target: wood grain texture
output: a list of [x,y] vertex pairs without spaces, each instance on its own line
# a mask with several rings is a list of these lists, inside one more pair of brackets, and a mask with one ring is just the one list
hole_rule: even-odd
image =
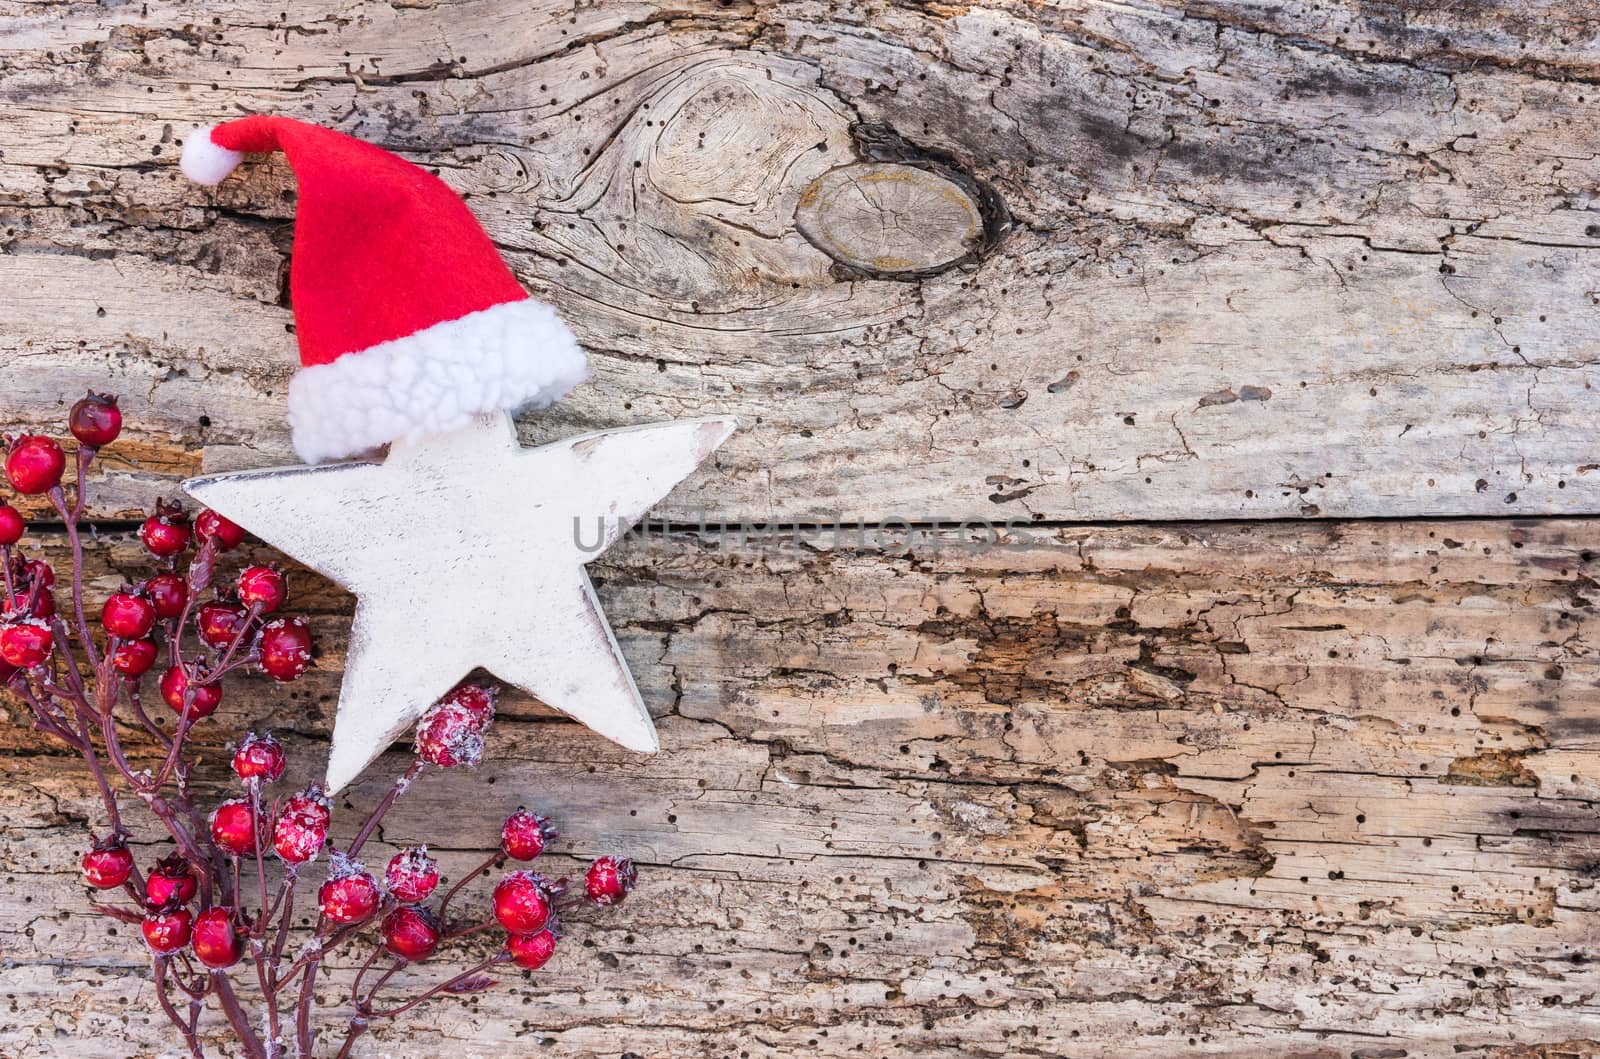
[[[1600,309],[1600,8],[1593,2],[1260,4],[1246,0],[1028,3],[462,0],[80,5],[0,2],[0,430],[53,426],[83,388],[119,390],[134,426],[108,457],[95,516],[121,520],[197,472],[292,462],[282,410],[295,350],[286,291],[296,187],[281,161],[256,160],[214,192],[177,176],[179,144],[197,124],[262,110],[316,120],[402,152],[462,191],[527,287],[558,305],[595,357],[596,381],[521,429],[528,443],[657,419],[736,414],[746,428],[657,515],[722,528],[638,535],[596,571],[600,596],[662,734],[664,753],[636,759],[523,699],[509,699],[483,771],[421,782],[380,836],[389,844],[429,837],[455,872],[492,842],[496,815],[528,802],[563,819],[572,856],[620,846],[644,863],[643,888],[613,921],[579,926],[552,970],[368,1039],[363,1056],[1187,1056],[1549,1059],[1600,1054],[1596,597],[1600,535],[1600,512],[1596,322]],[[71,872],[95,804],[86,777],[1,707],[0,1055],[171,1054],[137,940],[85,914]],[[299,780],[321,769],[345,652],[350,600],[307,574],[295,582],[323,649],[318,667],[288,694],[247,681],[205,728],[207,782],[223,778],[223,733],[269,724],[291,738]],[[804,233],[807,189],[896,166],[966,202],[957,217],[895,198],[826,220],[832,255]],[[1012,523],[1005,548],[974,530],[797,530],[774,540],[726,523]],[[109,520],[95,554],[99,594],[142,565]],[[378,797],[377,774],[349,792],[343,816]],[[1471,514],[1481,521],[1327,519]],[[1173,520],[1320,518],[1305,525]],[[1150,520],[1064,529],[1062,520]]]
[[[1600,1014],[1594,936],[1600,781],[1593,708],[1600,672],[1593,636],[1600,536],[1593,521],[1290,524],[1054,529],[1026,543],[975,548],[958,532],[761,542],[687,534],[631,537],[595,570],[601,596],[658,722],[664,753],[641,760],[519,698],[509,699],[479,772],[426,777],[383,827],[385,843],[433,838],[457,871],[494,840],[495,815],[528,802],[568,823],[563,854],[620,847],[645,863],[642,888],[614,920],[580,925],[554,969],[468,1003],[439,1002],[409,1034],[379,1034],[369,1054],[560,1055],[1296,1056],[1583,1055]],[[95,799],[85,775],[8,723],[0,786],[5,802],[4,981],[13,1006],[0,1023],[5,1054],[100,1055],[106,1032],[154,1054],[165,1033],[148,1015],[137,941],[85,914],[70,869]],[[256,721],[289,738],[299,778],[321,767],[350,601],[308,573],[293,580],[323,646],[317,667],[290,696],[249,681],[202,731],[206,739]],[[110,537],[97,563],[104,592],[140,561],[134,543]],[[381,764],[340,807],[371,804],[383,783]],[[221,746],[208,755],[211,780],[222,778]]]
[[[386,6],[291,0],[264,17],[254,4],[211,0],[190,7],[10,5],[0,77],[0,288],[7,292],[0,418],[28,424],[108,375],[143,426],[127,465],[111,475],[104,514],[125,512],[185,473],[286,460],[282,394],[294,360],[285,279],[295,193],[282,163],[257,163],[213,193],[187,185],[175,171],[179,144],[196,124],[257,110],[318,120],[408,154],[464,192],[526,284],[559,305],[596,356],[597,380],[527,428],[532,439],[676,416],[735,413],[751,425],[670,507],[673,517],[802,521],[969,518],[1111,519],[1594,512],[1600,496],[1593,441],[1600,248],[1596,7],[1588,0],[1551,13],[1525,3],[1412,6],[1345,2],[1300,12],[1246,2],[891,4],[606,1],[588,5],[479,0]],[[909,283],[839,266],[794,224],[805,191],[832,170],[867,163],[939,167],[990,198],[977,260]],[[885,204],[878,232],[895,231],[917,272],[952,239],[944,213]]]

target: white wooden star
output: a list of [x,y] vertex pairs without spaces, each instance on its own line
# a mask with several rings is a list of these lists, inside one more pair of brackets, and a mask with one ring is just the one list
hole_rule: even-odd
[[385,461],[280,468],[193,478],[182,486],[191,496],[358,595],[325,782],[330,794],[344,787],[458,681],[480,665],[628,749],[653,753],[659,746],[654,727],[596,598],[585,566],[716,450],[737,427],[731,418],[684,421],[599,432],[532,449],[521,448],[508,414],[482,416],[461,431],[393,445]]

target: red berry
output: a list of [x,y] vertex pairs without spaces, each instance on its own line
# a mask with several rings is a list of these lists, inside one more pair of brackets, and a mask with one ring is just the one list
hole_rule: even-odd
[[229,551],[237,547],[243,540],[245,533],[243,529],[232,521],[210,509],[201,511],[195,520],[194,530],[202,541],[215,540],[219,551]]
[[157,660],[159,652],[155,644],[148,639],[138,639],[120,643],[112,654],[112,666],[121,675],[131,679],[141,677],[151,669]]
[[226,649],[245,626],[245,612],[234,605],[220,602],[210,602],[200,605],[197,616],[197,632],[202,641],[213,648]]
[[97,889],[113,889],[121,886],[130,878],[134,865],[133,854],[120,839],[109,839],[95,844],[93,848],[82,856],[81,866],[83,878],[88,885]]
[[107,598],[102,611],[102,623],[108,633],[117,638],[129,640],[146,636],[154,626],[157,614],[154,605],[147,599],[129,592],[118,592]]
[[452,691],[442,699],[441,703],[459,706],[471,713],[480,731],[486,730],[494,716],[498,694],[498,688],[474,684],[463,684]]
[[402,850],[391,859],[386,867],[385,882],[390,893],[397,901],[407,904],[413,904],[426,899],[438,885],[439,877],[436,861],[427,854],[426,847]]
[[213,811],[210,822],[210,828],[213,839],[220,848],[229,854],[241,856],[254,853],[257,847],[257,818],[250,802],[244,799],[232,799],[222,803]]
[[[181,667],[175,666],[168,669],[161,680],[160,689],[164,700],[175,713],[183,715],[185,707],[185,696],[191,691],[188,677]],[[199,720],[214,713],[222,699],[222,689],[219,683],[193,685],[189,711],[192,720]]]
[[325,845],[328,831],[325,825],[319,826],[307,818],[298,815],[284,814],[279,817],[274,828],[274,849],[280,859],[289,864],[296,865],[305,863],[315,858]]
[[560,835],[549,820],[519,807],[503,824],[501,848],[509,858],[521,861],[530,861],[541,855],[549,841]]
[[284,804],[283,811],[306,817],[318,826],[325,828],[331,823],[330,800],[319,785],[313,784],[291,796]]
[[508,937],[506,947],[514,962],[520,967],[530,970],[536,970],[544,966],[554,954],[557,938],[551,930],[542,930],[536,933],[521,935],[513,934]]
[[439,941],[439,929],[432,915],[421,909],[403,906],[392,910],[384,919],[381,925],[381,933],[384,946],[392,954],[406,960],[417,961],[425,959],[435,951]]
[[259,645],[261,669],[278,682],[291,682],[303,674],[310,663],[312,642],[308,624],[303,617],[273,619],[263,627]]
[[283,575],[274,568],[267,566],[252,566],[241,572],[238,581],[238,595],[243,605],[257,607],[261,613],[273,613],[281,607],[286,597],[286,589]]
[[168,906],[185,904],[193,899],[197,891],[197,880],[188,863],[179,855],[172,855],[160,861],[146,879],[146,905],[154,911]]
[[335,852],[330,876],[320,889],[318,897],[322,913],[331,923],[352,924],[364,921],[372,915],[380,903],[380,893],[377,882],[372,875]]
[[319,787],[313,786],[290,797],[284,805],[274,827],[274,849],[280,858],[289,864],[301,864],[313,859],[322,849],[326,841],[329,823],[331,819],[328,800]]
[[0,660],[19,669],[28,669],[42,664],[51,657],[54,647],[53,638],[49,625],[44,621],[37,618],[23,618],[12,621],[0,628]]
[[268,782],[273,782],[281,778],[286,768],[286,755],[281,744],[269,734],[260,736],[250,732],[239,745],[232,759],[232,769],[241,780],[258,779]]
[[418,724],[415,745],[418,756],[430,764],[446,768],[464,765],[471,767],[480,763],[484,749],[484,739],[472,713],[462,706],[441,702],[430,709]]
[[235,928],[233,909],[225,907],[215,907],[203,910],[194,921],[192,933],[192,948],[197,959],[208,968],[219,969],[231,966],[239,961],[244,953],[244,942]]
[[160,574],[147,579],[143,586],[144,594],[148,596],[155,609],[158,618],[169,620],[180,617],[188,601],[188,588],[183,578],[175,574]]
[[587,899],[596,905],[607,906],[621,903],[636,885],[637,874],[635,866],[630,859],[610,856],[603,856],[593,861],[586,873],[585,886]]
[[497,920],[511,934],[531,934],[542,930],[548,921],[551,910],[551,898],[547,880],[542,876],[528,871],[515,871],[504,876],[497,885],[493,893],[494,912]]
[[99,395],[92,392],[74,404],[70,411],[68,421],[70,431],[82,445],[92,448],[102,447],[115,441],[122,429],[122,414],[117,405],[117,397],[109,395]]
[[144,917],[140,928],[151,951],[159,955],[170,955],[180,950],[190,942],[193,917],[187,908],[178,908],[171,911],[154,913]]
[[11,484],[20,494],[33,495],[46,493],[60,483],[66,464],[65,454],[57,442],[47,436],[23,435],[12,442],[5,463],[6,474]]
[[19,512],[8,504],[0,503],[0,546],[7,546],[15,544],[20,540],[26,529],[25,521]]
[[139,531],[140,538],[147,549],[155,556],[165,558],[177,555],[188,547],[192,534],[191,527],[179,507],[162,507],[158,504],[158,512],[145,520]]

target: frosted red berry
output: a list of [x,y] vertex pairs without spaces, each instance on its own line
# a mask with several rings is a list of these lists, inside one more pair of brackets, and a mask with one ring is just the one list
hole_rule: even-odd
[[[164,700],[173,711],[181,716],[185,710],[185,699],[190,689],[190,682],[182,667],[174,666],[167,670],[160,683],[160,689]],[[193,692],[187,709],[192,720],[199,720],[215,712],[222,698],[222,689],[219,683],[193,684]]]
[[213,811],[210,822],[210,829],[213,840],[224,852],[238,856],[253,854],[257,847],[257,816],[250,803],[244,799],[232,799],[222,803]]
[[291,796],[283,805],[283,812],[304,816],[325,829],[331,821],[330,800],[319,785],[313,784]]
[[585,879],[585,893],[587,900],[596,905],[609,906],[621,903],[635,887],[637,878],[636,867],[630,859],[610,856],[603,856],[593,861],[587,871]]
[[531,934],[542,930],[548,921],[551,910],[551,898],[547,880],[535,873],[517,870],[504,876],[497,885],[493,893],[494,914],[501,925],[511,934]]
[[442,701],[430,709],[418,724],[415,743],[417,755],[425,761],[438,767],[475,766],[481,761],[484,750],[484,739],[480,728],[471,712],[461,706]]
[[219,551],[229,551],[237,547],[243,541],[245,534],[244,529],[213,510],[207,509],[200,512],[194,523],[195,532],[202,541],[215,541]]
[[510,858],[521,861],[531,861],[542,854],[550,840],[558,837],[559,833],[549,820],[523,808],[519,808],[505,820],[502,828],[501,849]]
[[281,744],[269,734],[261,735],[249,733],[237,747],[231,763],[234,772],[242,780],[256,779],[265,782],[273,782],[281,778],[286,768],[286,754]]
[[122,639],[136,639],[146,636],[154,626],[157,617],[155,608],[151,600],[130,592],[117,592],[108,597],[103,606],[101,619],[104,627],[110,635]]
[[345,925],[363,922],[375,912],[380,902],[381,897],[377,881],[370,873],[358,867],[336,853],[333,858],[334,866],[329,877],[320,888],[318,897],[322,914],[331,922]]
[[476,684],[463,684],[452,691],[441,700],[441,704],[449,704],[461,707],[471,714],[480,731],[487,729],[495,714],[498,695],[498,688]]
[[273,851],[287,865],[297,866],[313,860],[321,851],[327,840],[327,828],[303,816],[283,814],[275,821],[273,832]]
[[18,511],[8,504],[0,503],[0,546],[7,546],[16,544],[22,537],[26,530],[26,522]]
[[273,679],[280,682],[290,682],[302,675],[310,664],[312,643],[309,626],[304,618],[274,618],[263,627],[259,641],[260,667]]
[[169,911],[157,912],[145,916],[141,924],[141,931],[150,950],[158,955],[170,955],[184,948],[190,941],[192,930],[193,916],[187,908],[178,908]]
[[123,418],[115,396],[91,393],[76,402],[69,412],[68,425],[72,434],[84,447],[97,448],[111,444],[119,435],[122,428]]
[[193,533],[190,524],[177,507],[162,508],[158,506],[158,513],[147,518],[140,528],[139,535],[146,549],[157,557],[168,558],[183,552],[189,545]]
[[384,919],[381,926],[381,934],[385,949],[394,955],[406,960],[417,961],[425,959],[435,951],[440,939],[439,928],[432,915],[421,909],[408,906],[402,906],[391,911]]
[[58,443],[51,438],[35,435],[25,435],[15,439],[10,446],[5,463],[6,475],[12,486],[21,494],[36,495],[45,493],[60,484],[66,465],[65,454]]
[[556,936],[551,930],[542,930],[535,933],[522,935],[514,934],[508,936],[506,947],[516,965],[524,969],[535,970],[543,967],[553,957],[557,940]]
[[54,648],[53,638],[50,628],[46,622],[37,618],[24,618],[11,621],[0,627],[0,659],[18,669],[28,669],[42,664],[50,658]]
[[137,639],[120,643],[113,652],[111,662],[116,672],[129,679],[141,677],[153,667],[158,658],[159,652],[157,647],[150,639]]
[[200,606],[197,615],[197,632],[202,641],[213,648],[224,649],[230,645],[245,625],[245,612],[237,606],[220,602],[208,602]]
[[113,889],[121,886],[130,879],[134,864],[133,854],[120,839],[111,839],[99,842],[82,856],[81,867],[83,879],[90,886],[97,889]]
[[247,607],[256,607],[262,613],[273,613],[281,607],[286,597],[286,588],[283,574],[270,566],[252,566],[241,572],[238,579],[237,590],[240,601]]
[[328,800],[319,788],[313,787],[292,795],[284,805],[274,825],[274,850],[283,861],[290,864],[301,864],[313,859],[321,850],[326,842],[330,817]]
[[233,909],[225,907],[212,907],[200,912],[193,922],[191,936],[191,947],[196,957],[203,965],[214,970],[228,967],[238,962],[244,954],[244,942],[236,928]]
[[187,862],[177,855],[172,855],[160,861],[147,877],[145,898],[147,906],[152,909],[159,909],[172,905],[186,904],[193,899],[197,891],[197,879]]
[[181,616],[188,601],[188,588],[183,578],[175,574],[160,574],[147,579],[143,586],[144,593],[154,607],[158,618],[168,620],[175,619]]
[[436,861],[428,855],[425,847],[402,850],[389,861],[385,873],[385,883],[390,895],[403,904],[411,904],[425,900],[439,884],[439,874]]

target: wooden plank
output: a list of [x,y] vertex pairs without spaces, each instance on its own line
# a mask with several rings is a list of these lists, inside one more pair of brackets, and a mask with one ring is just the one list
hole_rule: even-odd
[[[1592,0],[1545,19],[1517,7],[1437,5],[1418,11],[1347,1],[1296,17],[1257,3],[889,5],[864,16],[851,4],[610,1],[585,7],[503,0],[346,10],[292,0],[267,17],[237,0],[207,0],[197,8],[19,6],[8,27],[0,120],[0,290],[6,291],[0,422],[38,426],[83,387],[125,392],[136,427],[109,478],[101,515],[127,515],[185,473],[286,460],[282,394],[294,362],[284,284],[293,209],[292,178],[282,164],[256,164],[214,193],[188,186],[174,170],[179,142],[196,123],[261,109],[327,122],[436,166],[471,202],[529,287],[559,304],[596,357],[596,381],[526,428],[530,441],[652,419],[732,412],[750,425],[666,510],[678,520],[1128,519],[1596,512],[1600,496],[1589,430],[1600,415],[1595,328],[1600,237],[1590,191],[1600,175],[1588,132],[1600,117]],[[884,199],[815,229],[854,232],[862,268],[843,268],[794,226],[802,197],[824,173],[857,164],[914,165],[960,193]],[[955,260],[947,211],[914,204],[965,198],[957,243],[980,259],[912,281],[874,278],[884,261]],[[870,212],[909,246],[899,258],[874,242]]]
[[[613,921],[579,925],[552,969],[470,1003],[437,1002],[404,1033],[380,1034],[373,1054],[518,1054],[540,1044],[571,1055],[1067,1055],[1591,1055],[1600,979],[1592,949],[1600,778],[1593,712],[1600,662],[1594,639],[1600,522],[1498,521],[1084,527],[1036,532],[1030,541],[974,547],[957,531],[743,542],[730,534],[654,534],[626,540],[597,572],[600,594],[661,730],[664,753],[642,760],[513,696],[478,773],[425,777],[383,829],[385,842],[436,837],[454,871],[494,841],[495,817],[526,801],[566,822],[565,855],[620,847],[645,863],[642,888]],[[82,773],[11,724],[3,726],[0,933],[11,1013],[0,1021],[0,1052],[98,1056],[108,1032],[142,1055],[170,1046],[137,969],[136,941],[86,915],[70,871],[95,800]],[[291,579],[323,646],[317,667],[289,696],[247,680],[207,725],[207,782],[221,782],[221,733],[264,722],[289,738],[298,780],[321,766],[342,655],[349,599],[306,573]],[[133,542],[106,534],[96,553],[97,593],[140,565]],[[382,769],[349,792],[344,811],[377,798]]]

